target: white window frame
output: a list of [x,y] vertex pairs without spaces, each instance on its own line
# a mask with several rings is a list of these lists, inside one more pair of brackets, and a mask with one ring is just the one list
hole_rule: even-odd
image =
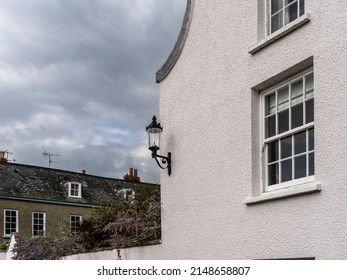
[[258,7],[264,14],[262,20],[258,21],[258,25],[262,26],[264,33],[260,36],[262,39],[253,45],[248,48],[248,52],[252,55],[264,48],[270,45],[278,40],[309,22],[311,21],[311,16],[307,11],[305,3],[304,6],[304,14],[300,15],[300,11],[298,17],[294,20],[284,25],[276,31],[271,33],[271,25],[268,20],[271,20],[271,5],[270,0],[258,0],[262,3],[258,3]]
[[126,201],[130,202],[134,200],[136,195],[135,191],[133,189],[129,188],[126,188],[124,189],[119,190],[115,193],[118,195],[122,198],[122,201]]
[[[68,196],[70,197],[77,198],[81,198],[82,196],[82,184],[78,182],[69,182],[68,185]],[[76,187],[77,185],[77,196],[75,193],[73,194],[72,195],[72,191],[75,192],[76,191],[72,188]]]
[[[301,17],[305,15],[306,8],[305,7],[305,0],[293,0],[293,2],[286,5],[284,0],[282,0],[283,4],[283,7],[273,14],[275,15],[281,12],[282,10],[282,26],[276,30],[277,31],[272,32],[272,19],[273,15],[271,13],[272,6],[271,4],[272,0],[266,0],[266,25],[265,23],[266,28],[266,32],[267,36],[268,36],[277,32],[284,28],[286,26],[297,20]],[[286,23],[286,16],[285,9],[295,4],[296,2],[297,4],[297,17],[293,20],[291,21]],[[302,14],[300,14],[300,5],[302,2],[304,6],[303,8],[304,10]]]
[[74,216],[74,218],[78,217],[79,219],[79,223],[83,222],[82,221],[82,216],[80,215],[70,215],[70,228],[71,232],[75,233],[76,231],[76,225],[73,226],[72,223],[72,219]]
[[[12,233],[13,232],[18,232],[19,230],[19,221],[18,210],[12,209],[4,209],[4,233],[3,231],[4,235],[2,236],[6,237],[10,237]],[[6,215],[7,211],[15,212],[16,222],[16,230],[8,234],[7,232],[6,234],[6,222],[7,224],[6,219]]]
[[[311,68],[287,79],[287,80],[261,92],[261,96],[260,100],[261,104],[261,121],[262,135],[261,139],[262,167],[262,193],[267,193],[273,191],[284,189],[292,187],[304,186],[315,181],[315,177],[314,175],[303,177],[298,179],[294,179],[294,168],[292,168],[292,180],[268,186],[268,181],[269,177],[268,172],[268,143],[293,135],[299,132],[306,131],[314,127],[314,121],[307,124],[305,124],[305,107],[303,104],[303,125],[293,129],[290,129],[282,133],[266,138],[265,117],[265,100],[268,95],[272,93],[276,90],[286,86],[296,81],[296,80],[303,79],[303,88],[305,89],[305,77],[313,73],[313,69]],[[306,150],[303,154],[307,155],[308,158],[308,153],[314,153],[314,149],[310,152],[306,147]],[[292,156],[290,157],[292,160],[292,167],[294,163],[293,163],[295,155],[293,155],[294,151],[292,146]],[[305,92],[303,92],[303,99],[302,103],[305,103]],[[314,79],[313,81],[313,101],[314,99]],[[307,147],[308,139],[306,137],[306,145]],[[277,116],[276,118],[276,129],[277,127]],[[289,114],[289,124],[291,119]],[[308,170],[308,163],[306,167]],[[279,166],[279,173],[281,171]],[[307,98],[308,101],[311,98]],[[280,153],[280,150],[277,152]],[[277,161],[280,162],[280,159]],[[308,174],[308,171],[305,172]]]
[[[46,213],[44,212],[32,212],[32,235],[33,237],[42,236],[46,236]],[[42,234],[36,234],[37,229],[34,229],[34,226],[41,226],[41,224],[37,224],[35,221],[35,219],[43,219],[43,223],[42,225],[43,229],[42,230]],[[35,214],[42,215],[42,217],[34,218]]]

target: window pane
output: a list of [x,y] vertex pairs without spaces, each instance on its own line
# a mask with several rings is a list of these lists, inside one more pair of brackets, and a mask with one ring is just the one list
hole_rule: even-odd
[[292,114],[291,118],[292,122],[292,129],[303,125],[303,105],[302,103],[298,105],[292,107]]
[[278,90],[278,110],[280,110],[289,106],[289,87],[288,85]]
[[314,79],[313,73],[312,73],[307,76],[306,77],[305,83],[306,82],[305,89],[306,95],[305,93],[306,98],[309,98],[313,96],[314,88],[314,83],[313,79]]
[[271,33],[272,33],[276,31],[282,27],[283,25],[283,11],[282,11],[277,14],[271,17]]
[[295,166],[295,179],[301,178],[306,176],[306,155],[301,155],[303,156],[296,157],[295,160],[294,164]]
[[292,159],[288,159],[290,160],[286,160],[281,163],[281,174],[282,178],[281,182],[285,182],[291,180],[292,180]]
[[292,155],[292,135],[281,140],[281,159],[286,158]]
[[306,104],[306,123],[309,123],[314,121],[314,99],[309,99],[311,100],[306,101],[305,106]]
[[300,9],[299,16],[303,15],[305,12],[305,0],[299,0],[300,2]]
[[275,141],[268,144],[268,162],[273,162],[278,160],[278,141]]
[[289,130],[289,109],[286,110],[279,113],[278,114],[278,133],[281,133]]
[[265,122],[266,126],[265,128],[266,130],[266,138],[273,136],[276,134],[276,120],[275,116],[271,116],[271,117],[266,118],[266,124]]
[[308,131],[309,140],[308,145],[308,149],[309,151],[314,150],[314,128],[310,129]]
[[291,102],[293,105],[302,101],[303,97],[303,80],[301,79],[296,81],[291,84]]
[[300,133],[294,135],[294,154],[299,154],[305,152],[306,152],[306,131],[304,131]]
[[268,181],[269,179],[268,185],[272,185],[280,183],[279,182],[278,180],[279,176],[279,172],[278,163],[274,163],[276,164],[269,165],[268,168]]
[[297,18],[298,16],[298,6],[297,1],[286,8],[285,9],[285,24],[287,24],[291,22]]
[[276,103],[275,93],[273,93],[267,96],[266,97],[266,115],[269,115],[275,113],[276,109],[276,105],[275,101]]
[[285,0],[285,5],[287,5],[293,2],[294,1],[298,1],[296,0]]
[[17,229],[17,211],[5,210],[5,228],[4,230],[6,235],[10,235],[11,233],[16,231]]
[[315,171],[314,160],[314,153],[311,153],[308,155],[309,159],[309,176],[314,175]]
[[271,15],[283,8],[283,0],[271,0]]

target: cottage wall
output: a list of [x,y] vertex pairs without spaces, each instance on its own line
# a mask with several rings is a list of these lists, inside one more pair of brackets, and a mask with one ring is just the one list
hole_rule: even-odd
[[[82,217],[87,218],[91,212],[93,208],[89,207],[85,207],[64,205],[45,203],[29,202],[25,201],[0,199],[0,202],[2,209],[18,210],[18,226],[20,237],[26,240],[32,238],[32,212],[42,212],[46,214],[46,228],[47,236],[60,237],[61,234],[69,230],[70,220],[70,215],[77,215]],[[4,220],[4,215],[5,214],[1,213],[0,218],[0,232],[3,233]],[[8,241],[10,239],[5,237],[4,241]]]

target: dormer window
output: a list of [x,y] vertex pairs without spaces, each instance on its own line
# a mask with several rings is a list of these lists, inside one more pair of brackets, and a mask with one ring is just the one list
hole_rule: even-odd
[[68,196],[70,197],[77,198],[81,198],[82,196],[82,188],[81,183],[75,182],[69,182],[68,185]]
[[121,201],[126,201],[130,202],[134,200],[135,198],[135,191],[133,189],[129,188],[125,189],[123,189],[116,191],[116,194]]

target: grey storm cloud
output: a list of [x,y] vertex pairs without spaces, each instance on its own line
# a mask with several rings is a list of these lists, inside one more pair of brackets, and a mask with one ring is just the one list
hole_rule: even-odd
[[84,169],[96,175],[118,177],[124,175],[130,167],[137,167],[145,180],[159,182],[158,170],[146,149],[146,137],[144,128],[153,114],[158,114],[158,105],[159,89],[155,82],[155,73],[165,61],[172,49],[179,33],[185,9],[186,0],[83,0],[29,0],[2,0],[0,4],[0,150],[10,150],[18,163],[47,165],[41,153],[45,150],[59,155],[55,167],[74,171]]

